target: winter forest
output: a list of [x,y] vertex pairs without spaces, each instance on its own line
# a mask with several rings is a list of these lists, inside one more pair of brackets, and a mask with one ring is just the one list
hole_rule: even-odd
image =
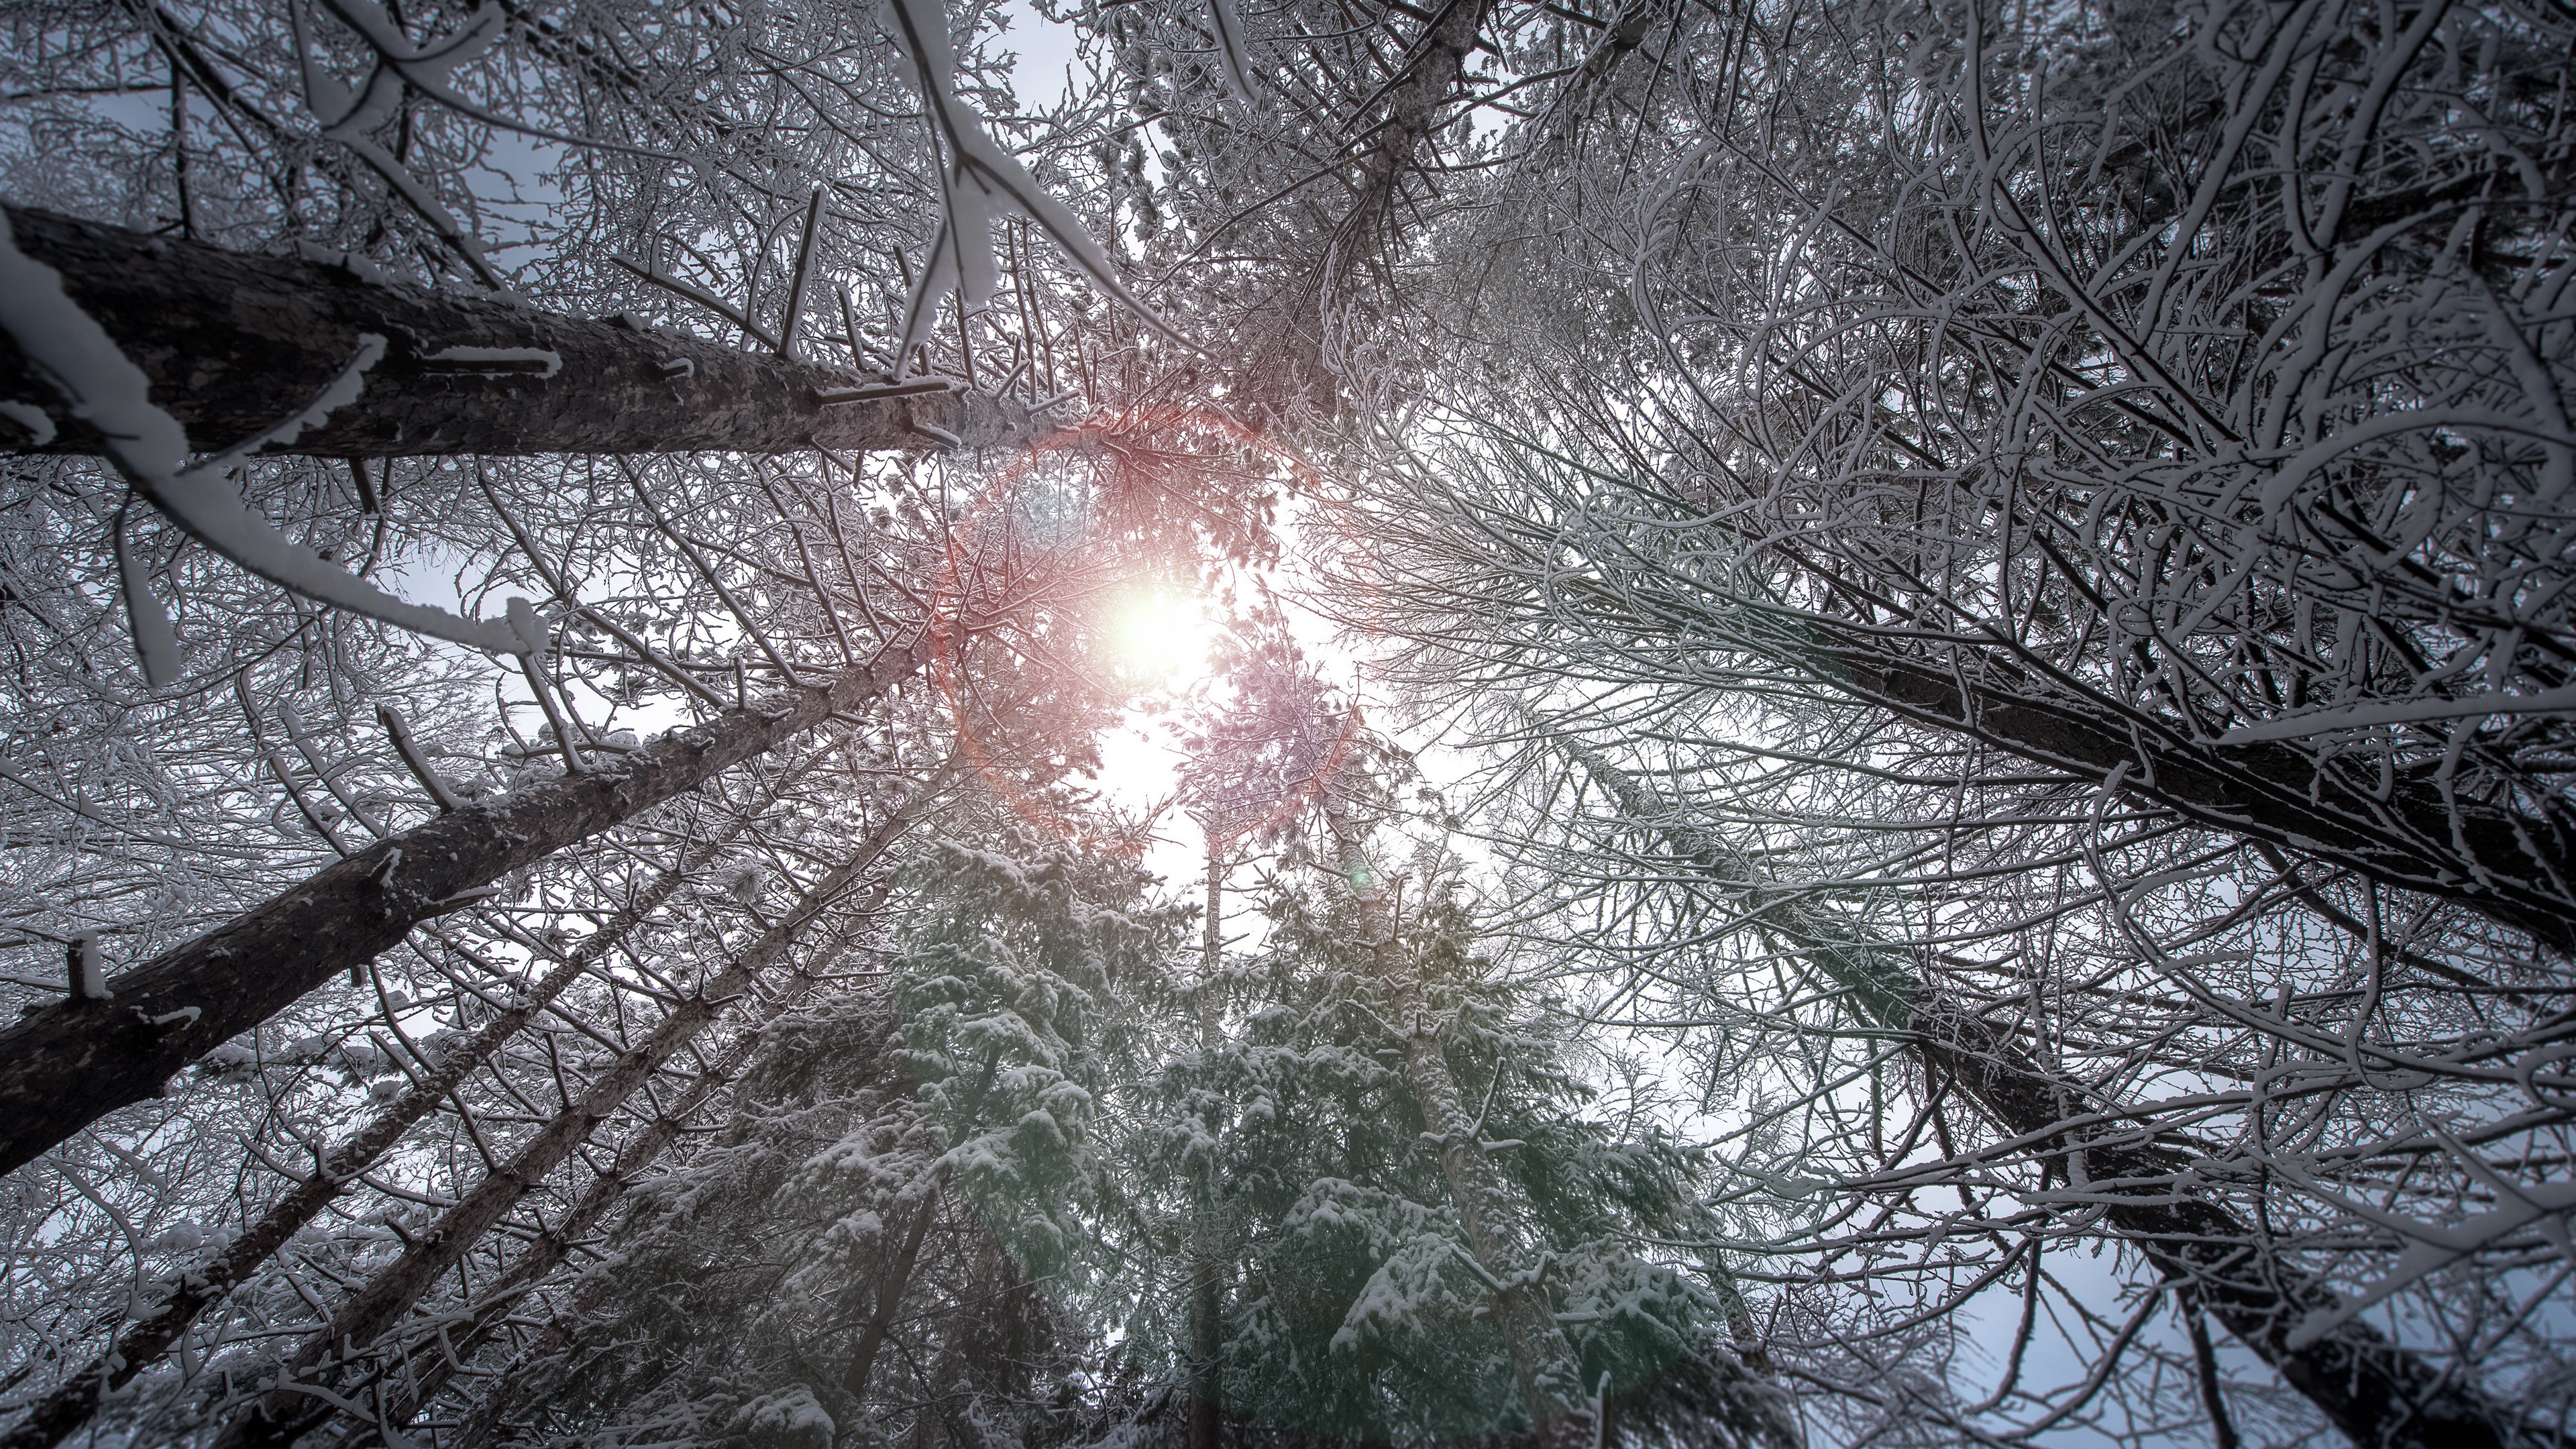
[[2569,1447],[2576,1412],[2576,7],[2549,0],[0,0],[0,1448],[1631,1449]]

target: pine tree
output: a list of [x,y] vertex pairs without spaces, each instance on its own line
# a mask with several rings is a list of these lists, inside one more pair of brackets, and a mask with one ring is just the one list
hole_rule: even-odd
[[[1559,1045],[1531,1004],[1471,954],[1472,918],[1435,849],[1407,920],[1353,838],[1356,810],[1386,811],[1374,772],[1399,768],[1391,754],[1337,715],[1274,613],[1247,622],[1227,648],[1229,695],[1191,721],[1187,785],[1213,842],[1231,835],[1282,847],[1290,869],[1319,867],[1312,842],[1331,842],[1328,896],[1274,874],[1264,879],[1260,954],[1222,972],[1232,1022],[1220,1039],[1201,1027],[1195,1051],[1170,1050],[1138,1177],[1175,1184],[1167,1215],[1212,1239],[1226,1285],[1213,1375],[1227,1413],[1253,1423],[1348,1439],[1451,1438],[1583,1422],[1609,1397],[1649,1397],[1664,1372],[1690,1358],[1736,1386],[1699,1430],[1767,1442],[1787,1433],[1770,1392],[1710,1348],[1722,1311],[1701,1264],[1645,1261],[1627,1250],[1628,1234],[1670,1239],[1703,1230],[1689,1156],[1665,1141],[1622,1141],[1580,1115],[1585,1092],[1558,1064]],[[1208,1248],[1191,1236],[1185,1283],[1152,1323],[1188,1376]],[[1483,1083],[1472,1122],[1462,1087]]]

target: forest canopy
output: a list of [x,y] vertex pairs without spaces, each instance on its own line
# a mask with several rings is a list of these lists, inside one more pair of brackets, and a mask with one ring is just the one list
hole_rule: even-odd
[[1995,1445],[2565,1447],[2576,1415],[2576,9],[2547,0],[322,0],[4,0],[0,17],[0,1039],[0,1447],[928,1449]]

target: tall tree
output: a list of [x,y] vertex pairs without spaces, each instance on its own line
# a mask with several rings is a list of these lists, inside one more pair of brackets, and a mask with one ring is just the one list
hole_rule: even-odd
[[[16,249],[61,276],[63,289],[145,373],[153,401],[210,453],[258,441],[268,450],[340,458],[730,450],[783,453],[813,446],[850,450],[937,447],[961,435],[988,442],[1002,431],[999,410],[983,398],[974,423],[961,386],[941,379],[896,383],[863,375],[854,353],[839,367],[743,351],[625,318],[594,321],[544,314],[504,301],[436,292],[376,275],[363,256],[327,260],[250,256],[12,207],[7,218]],[[27,447],[99,453],[108,422],[94,400],[73,396],[14,343],[0,358],[0,388],[22,401],[11,419]]]

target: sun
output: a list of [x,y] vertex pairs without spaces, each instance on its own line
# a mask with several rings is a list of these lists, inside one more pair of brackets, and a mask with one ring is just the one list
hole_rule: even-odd
[[1216,628],[1204,602],[1189,592],[1162,586],[1139,586],[1120,595],[1112,605],[1108,621],[1108,641],[1122,671],[1152,686],[1194,681],[1206,673]]

